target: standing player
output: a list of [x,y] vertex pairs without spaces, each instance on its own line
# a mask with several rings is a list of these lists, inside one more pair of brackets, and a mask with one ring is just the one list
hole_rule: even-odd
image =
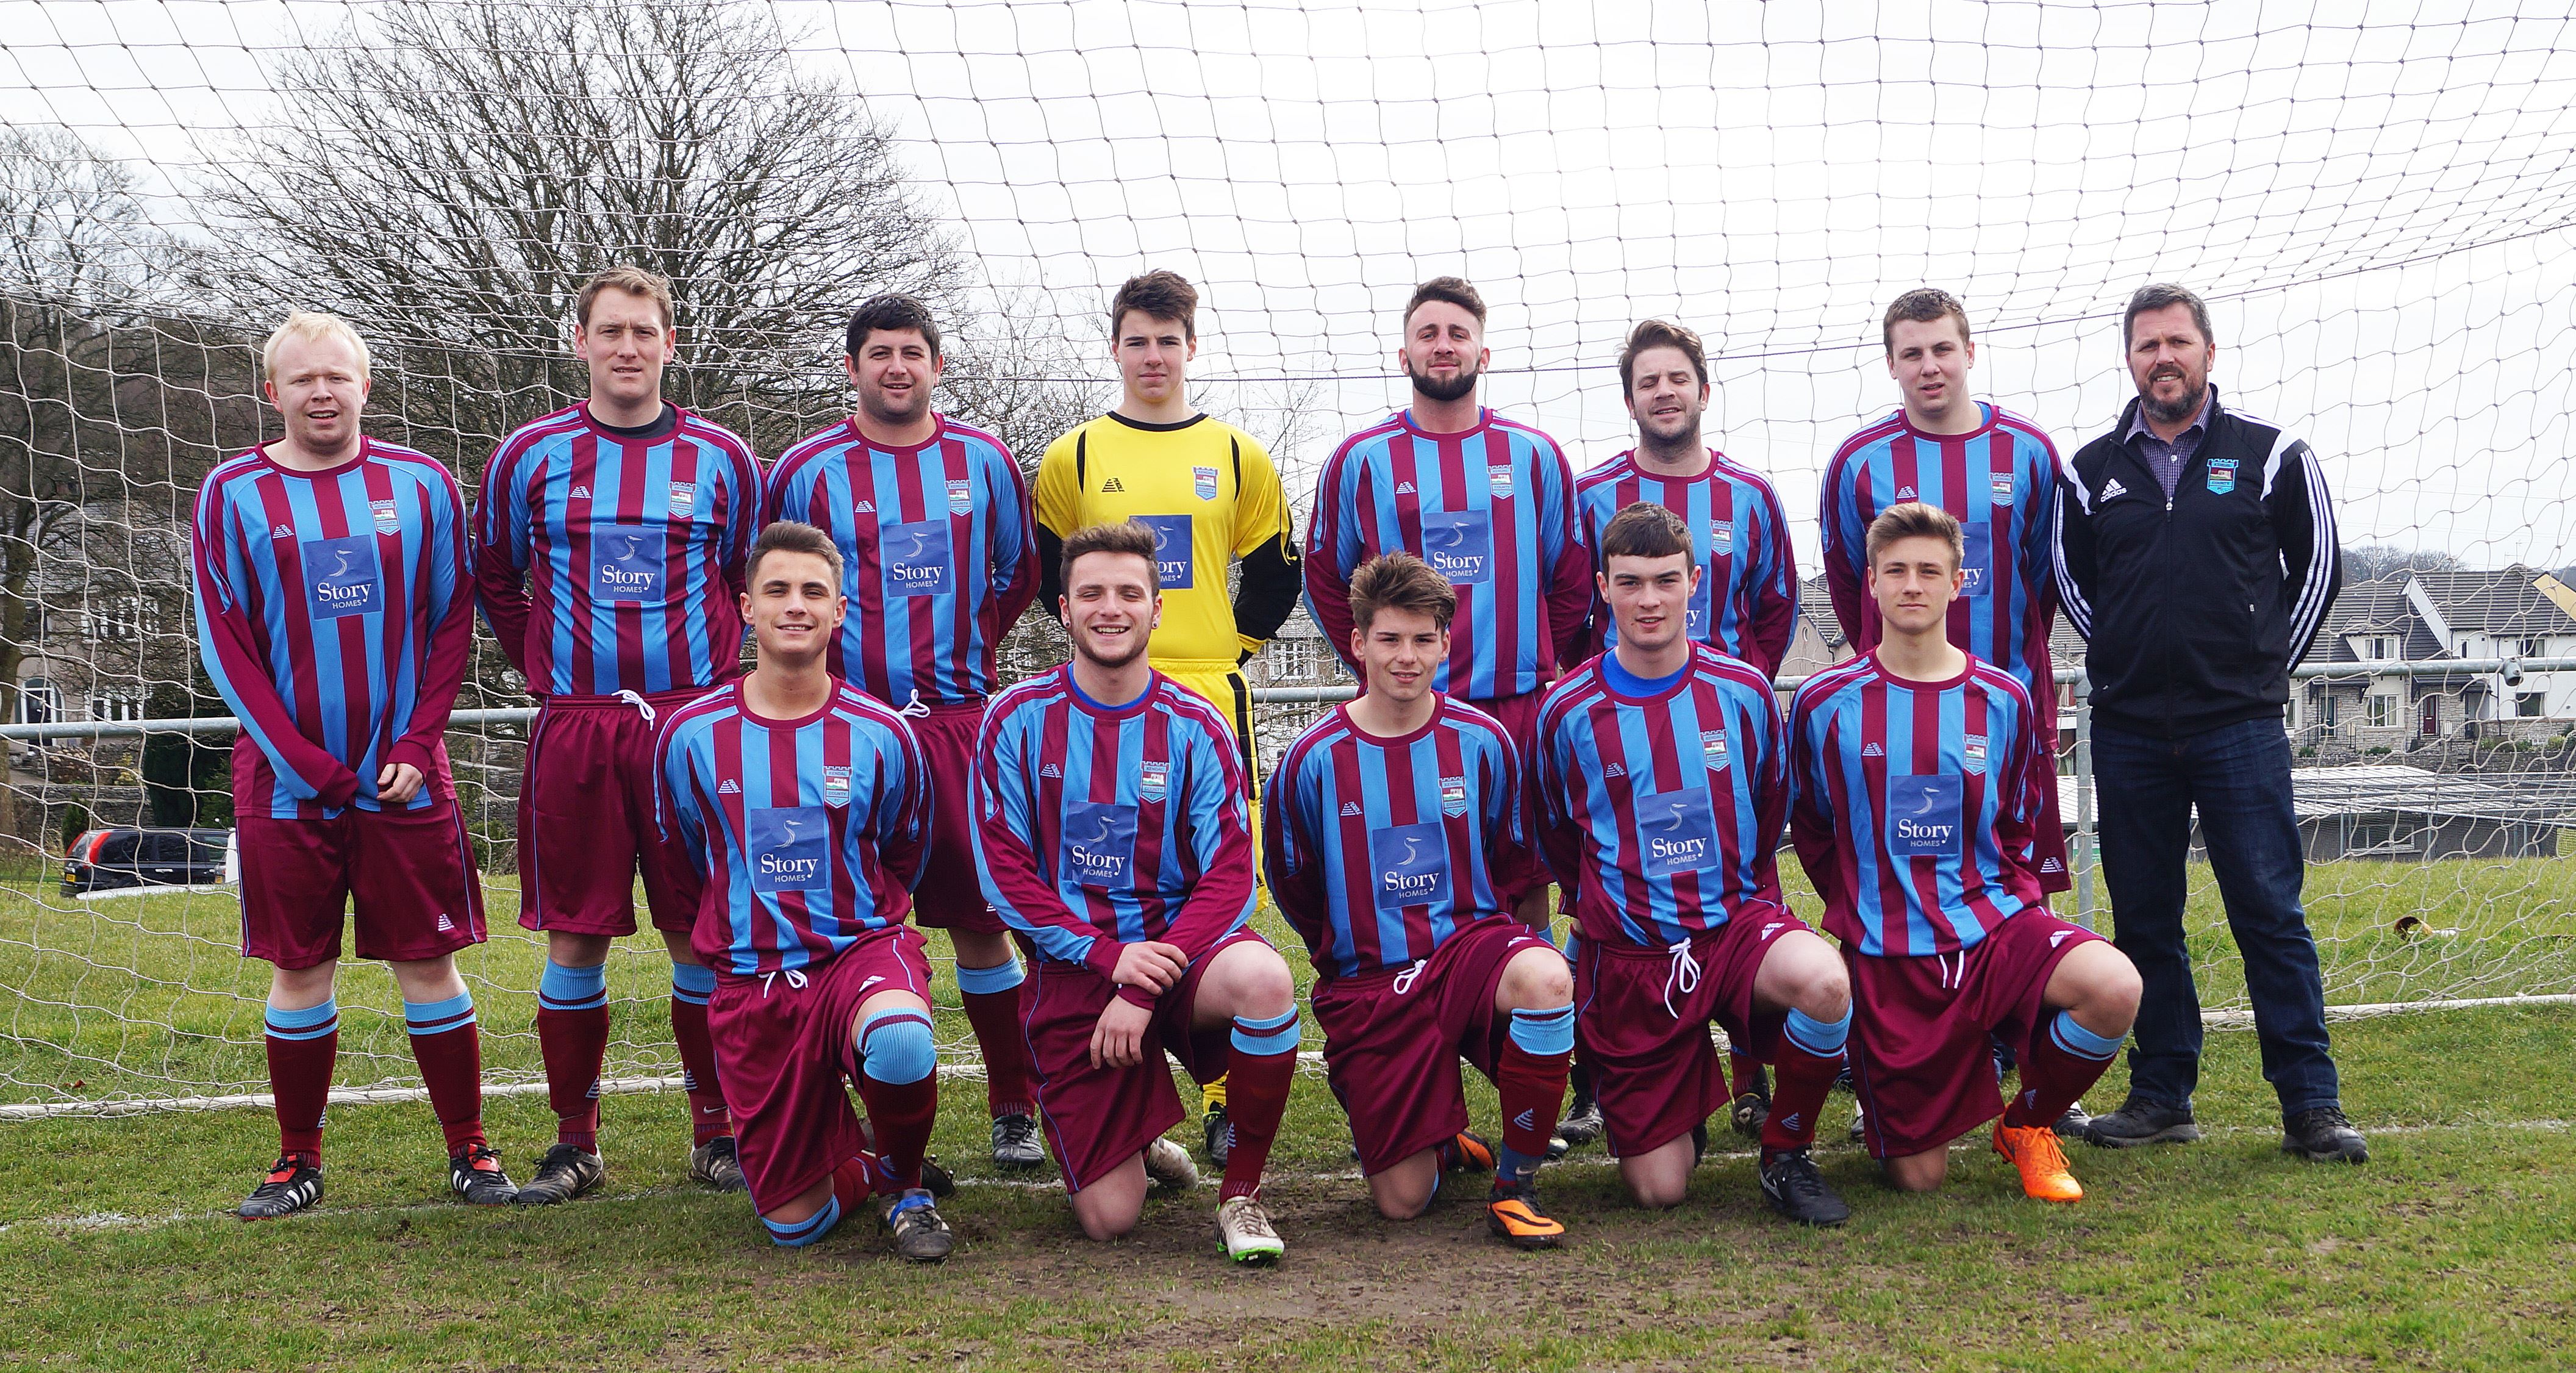
[[574,352],[589,366],[589,398],[511,434],[485,468],[477,514],[476,574],[482,606],[505,655],[540,699],[520,800],[521,924],[548,938],[535,1022],[559,1135],[519,1202],[553,1204],[594,1188],[602,1178],[596,1087],[609,1031],[605,961],[614,938],[636,932],[632,890],[640,869],[651,917],[673,959],[671,1014],[694,1122],[690,1175],[711,1186],[744,1186],[706,1023],[715,976],[689,948],[699,883],[687,851],[656,828],[653,744],[658,716],[739,673],[741,566],[754,532],[760,474],[742,439],[661,399],[661,376],[678,343],[668,282],[636,267],[615,267],[592,278],[579,297]]
[[[1820,517],[1823,564],[1836,616],[1856,654],[1869,652],[1884,633],[1879,611],[1865,584],[1867,532],[1879,514],[1900,503],[1917,502],[1947,511],[1962,525],[1964,544],[1961,593],[1952,601],[1946,632],[1956,647],[2013,675],[2031,699],[2028,724],[2054,770],[2057,692],[2048,644],[2058,605],[2053,575],[2057,456],[2049,439],[2033,422],[1970,397],[1966,380],[1976,354],[1963,305],[1943,290],[1923,288],[1901,294],[1888,308],[1881,324],[1887,369],[1900,391],[1902,408],[1853,435],[1837,451],[1823,479]],[[2042,811],[2035,837],[2043,893],[2071,887],[2054,783],[2038,796]]]
[[402,997],[411,1046],[447,1142],[450,1187],[469,1204],[507,1203],[516,1192],[482,1133],[479,1039],[473,1001],[454,969],[454,952],[486,938],[478,879],[454,794],[443,735],[461,681],[472,629],[463,501],[450,473],[426,455],[363,438],[359,422],[371,383],[369,349],[338,316],[296,311],[263,344],[263,391],[285,421],[286,437],[222,464],[203,482],[194,518],[193,551],[201,661],[243,725],[232,756],[243,906],[243,954],[273,963],[265,1040],[282,1146],[279,1160],[238,1211],[245,1220],[281,1216],[315,1204],[324,1193],[320,1135],[338,1047],[335,980],[344,912],[354,899],[359,957],[386,960]]
[[1218,1239],[1236,1262],[1274,1261],[1284,1249],[1257,1195],[1295,1071],[1299,1027],[1288,968],[1248,924],[1254,905],[1253,851],[1235,740],[1213,706],[1150,666],[1147,645],[1161,616],[1154,531],[1130,522],[1079,530],[1062,546],[1063,612],[1074,648],[1072,663],[1012,686],[994,700],[978,744],[974,836],[985,894],[1005,921],[1037,946],[1038,968],[1022,1002],[1040,1112],[1084,1231],[1098,1241],[1129,1233],[1139,1220],[1148,1178],[1174,1188],[1195,1184],[1196,1169],[1162,1133],[1184,1118],[1164,1056],[1167,1048],[1199,1082],[1231,1073],[1233,1139],[1217,1215]]
[[[1946,1177],[1948,1142],[1999,1114],[1992,1147],[2016,1166],[2028,1196],[2059,1203],[2081,1200],[2052,1126],[2107,1066],[2136,1014],[2141,986],[2135,969],[2107,940],[2047,912],[2036,863],[2054,763],[2026,722],[2032,706],[2018,679],[1958,648],[1946,637],[1963,580],[1961,524],[1946,512],[1910,501],[1879,515],[1865,537],[1869,589],[1885,636],[1871,652],[1812,677],[1795,696],[1790,725],[1794,844],[1826,907],[1826,928],[1840,940],[1858,1013],[1851,1072],[1865,1112],[1865,1142],[1897,1188],[1930,1191]],[[1988,1042],[1996,1037],[2020,1051],[2022,1089],[2004,1109],[1995,1088]]]
[[1410,554],[1394,553],[1363,563],[1350,582],[1355,654],[1365,666],[1363,695],[1311,726],[1285,753],[1267,810],[1269,887],[1283,915],[1306,940],[1318,975],[1312,998],[1332,1087],[1346,1109],[1377,1210],[1392,1220],[1421,1216],[1436,1193],[1443,1157],[1487,1153],[1471,1135],[1456,1060],[1466,1058],[1501,1091],[1503,1141],[1487,1206],[1492,1231],[1520,1248],[1554,1247],[1564,1227],[1538,1211],[1534,1181],[1562,1102],[1574,1031],[1570,979],[1557,949],[1500,910],[1489,864],[1520,824],[1522,789],[1516,748],[1494,719],[1431,690],[1431,675],[1446,658],[1456,596],[1448,582]]
[[997,438],[949,420],[931,407],[944,364],[940,330],[921,301],[883,294],[864,303],[849,321],[845,368],[860,396],[857,413],[789,449],[765,480],[759,520],[798,520],[829,532],[841,554],[849,613],[825,660],[831,673],[908,716],[933,774],[952,781],[939,791],[924,882],[912,908],[917,924],[950,932],[962,1000],[985,1061],[993,1161],[1006,1169],[1034,1168],[1045,1161],[1028,1096],[1026,1052],[1016,1021],[1022,970],[1004,929],[974,879],[966,786],[999,642],[1037,595],[1038,575],[1028,497],[1012,454]]
[[[1586,555],[1575,533],[1571,467],[1551,438],[1480,407],[1477,387],[1491,354],[1483,343],[1487,307],[1472,284],[1444,276],[1418,285],[1406,306],[1400,359],[1412,384],[1412,406],[1346,439],[1327,462],[1318,481],[1304,569],[1310,613],[1356,675],[1348,579],[1363,561],[1395,550],[1414,553],[1458,588],[1461,613],[1453,628],[1450,656],[1434,673],[1433,688],[1494,716],[1515,738],[1534,738],[1539,695],[1563,666],[1579,660],[1590,595]],[[1546,927],[1545,866],[1525,843],[1498,856],[1493,876],[1503,908],[1537,929]]]
[[[1769,481],[1705,444],[1701,425],[1711,391],[1704,346],[1694,330],[1661,320],[1646,320],[1634,327],[1619,358],[1625,406],[1638,427],[1636,447],[1579,476],[1576,483],[1577,534],[1588,550],[1596,548],[1609,521],[1630,503],[1647,502],[1673,510],[1689,532],[1700,579],[1688,610],[1687,637],[1747,663],[1766,678],[1774,677],[1795,632],[1799,600],[1797,575],[1783,508]],[[1757,1136],[1770,1097],[1761,1064],[1738,1049],[1730,1053],[1730,1116],[1738,1132]],[[1596,654],[1613,646],[1617,630],[1606,603],[1596,595],[1590,614],[1589,649]],[[1578,1114],[1589,1094],[1583,1068],[1577,1066]]]
[[[752,672],[674,711],[659,734],[658,795],[663,821],[696,862],[704,896],[691,939],[700,960],[717,974],[708,1020],[739,1138],[739,1159],[755,1208],[779,1246],[811,1245],[873,1193],[892,1194],[883,1216],[902,1258],[925,1262],[946,1258],[954,1240],[922,1182],[923,1154],[935,1119],[937,1083],[923,936],[905,923],[930,836],[935,784],[928,760],[900,715],[828,673],[824,665],[844,615],[841,558],[830,535],[798,522],[766,525],[749,555],[740,613],[757,642]],[[874,1150],[867,1150],[841,1081],[855,1082],[873,1128]]]
[[1779,1067],[1778,1098],[1761,1127],[1760,1186],[1771,1209],[1803,1225],[1838,1226],[1850,1215],[1809,1155],[1819,1112],[1842,1065],[1851,1019],[1850,989],[1829,948],[1786,907],[1774,856],[1789,797],[1776,700],[1767,677],[1687,636],[1686,615],[1701,576],[1682,517],[1644,502],[1625,508],[1602,530],[1600,590],[1616,623],[1617,645],[1560,681],[1542,706],[1537,747],[1543,847],[1560,883],[1572,889],[1581,938],[1575,988],[1581,1053],[1593,1071],[1607,1139],[1631,1196],[1644,1206],[1677,1206],[1705,1143],[1705,1118],[1727,1100],[1708,1025]]
[[[1292,513],[1270,454],[1253,436],[1191,408],[1186,393],[1186,370],[1196,351],[1196,289],[1176,272],[1156,269],[1125,281],[1111,302],[1109,324],[1124,393],[1116,408],[1056,439],[1042,457],[1034,486],[1042,603],[1056,614],[1066,590],[1057,579],[1062,541],[1084,527],[1133,519],[1154,533],[1158,579],[1170,619],[1155,636],[1151,667],[1210,700],[1229,726],[1256,813],[1260,781],[1249,689],[1239,668],[1269,641],[1296,606],[1299,577]],[[1204,1084],[1205,1136],[1211,1158],[1223,1168],[1229,1146],[1224,1078]],[[1228,568],[1240,564],[1240,585],[1228,601]]]

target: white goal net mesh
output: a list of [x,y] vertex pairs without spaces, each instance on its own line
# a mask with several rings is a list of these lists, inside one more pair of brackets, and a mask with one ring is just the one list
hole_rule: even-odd
[[[2292,706],[2308,890],[2332,1004],[2576,993],[2576,763],[2576,468],[2576,109],[2576,32],[2546,4],[1716,4],[1694,8],[1525,0],[765,3],[747,0],[0,3],[0,714],[11,726],[0,821],[0,1110],[258,1091],[266,968],[238,957],[238,898],[221,887],[75,900],[60,885],[66,846],[97,830],[228,826],[225,735],[99,736],[98,724],[227,713],[195,664],[185,511],[210,463],[278,430],[256,394],[253,341],[290,306],[347,314],[377,350],[370,430],[448,461],[469,489],[500,435],[580,394],[565,327],[581,279],[610,260],[640,260],[677,280],[685,352],[669,393],[752,436],[764,460],[847,407],[836,342],[849,308],[884,288],[924,294],[954,326],[947,407],[1001,433],[1023,458],[1115,395],[1101,311],[1117,282],[1150,266],[1179,269],[1202,290],[1196,396],[1273,444],[1301,510],[1335,441],[1403,401],[1393,316],[1417,279],[1463,274],[1493,303],[1488,403],[1557,437],[1582,469],[1629,446],[1613,358],[1634,321],[1660,315],[1698,328],[1712,352],[1711,442],[1776,481],[1812,576],[1818,477],[1840,439],[1897,403],[1878,351],[1878,312],[1902,289],[1939,284],[1967,301],[1981,345],[1973,385],[2073,446],[2108,427],[2128,395],[2116,322],[2135,285],[2173,279],[2211,299],[2228,402],[2299,429],[2325,459],[2349,553],[2340,606]],[[543,950],[514,925],[518,726],[462,725],[450,740],[485,873],[494,939],[462,956],[497,1082],[539,1076],[530,1019]],[[649,933],[613,959],[611,1078],[672,1075],[665,959]],[[389,980],[357,968],[342,981],[344,1085],[403,1084],[414,1074]],[[2206,865],[2193,867],[2193,950],[2211,1007],[2242,1007],[2242,975]],[[1331,685],[1330,659],[1300,613],[1252,671],[1263,687]],[[462,710],[529,704],[482,629]],[[1817,594],[1791,672],[1845,651]],[[1271,756],[1315,706],[1264,707]],[[943,986],[943,1040],[971,1058],[953,987]],[[1030,625],[1011,645],[1015,671],[1055,651]]]

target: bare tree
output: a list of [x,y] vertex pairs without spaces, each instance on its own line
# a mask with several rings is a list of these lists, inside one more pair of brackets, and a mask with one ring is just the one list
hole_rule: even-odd
[[903,175],[892,134],[850,90],[796,69],[788,40],[766,7],[720,0],[529,0],[505,5],[390,0],[279,71],[280,115],[212,158],[211,199],[237,225],[239,250],[206,283],[265,316],[297,304],[340,311],[399,362],[377,402],[410,423],[408,439],[474,473],[509,428],[581,392],[564,340],[581,283],[600,267],[631,260],[674,281],[683,347],[668,384],[675,399],[743,429],[771,454],[840,402],[830,363],[837,323],[861,297],[890,288],[951,302],[965,279],[956,245]]
[[[191,680],[185,630],[185,510],[203,473],[225,448],[257,440],[248,340],[235,332],[175,317],[159,293],[171,242],[149,223],[131,172],[58,129],[20,129],[0,136],[0,718],[15,718],[24,665],[67,627],[110,604],[128,606],[138,632],[78,650],[84,677],[133,684]],[[17,796],[0,786],[0,837],[18,833]]]
[[2342,556],[2346,584],[2375,580],[2404,571],[2437,571],[2454,570],[2464,566],[2458,557],[2443,551],[2413,549],[2387,544],[2365,544],[2342,549]]

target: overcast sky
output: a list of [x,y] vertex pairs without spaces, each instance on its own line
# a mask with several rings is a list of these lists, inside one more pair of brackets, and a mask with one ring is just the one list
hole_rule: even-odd
[[[2179,279],[2212,297],[2221,348],[2214,377],[2234,405],[2302,431],[2325,457],[2351,542],[2378,540],[2450,551],[2478,564],[2576,562],[2576,116],[2576,31],[2562,3],[2204,4],[1638,4],[1607,0],[1400,0],[1204,3],[930,0],[831,5],[779,0],[802,66],[843,82],[898,128],[913,172],[955,218],[985,273],[1094,340],[1107,289],[1145,265],[1173,266],[1202,283],[1206,402],[1268,427],[1294,379],[1321,379],[1289,480],[1301,505],[1330,442],[1403,400],[1391,370],[1395,312],[1416,279],[1449,271],[1476,279],[1494,307],[1492,402],[1558,436],[1580,469],[1627,446],[1613,359],[1630,322],[1662,314],[1699,327],[1717,355],[1712,440],[1777,479],[1812,567],[1816,476],[1842,436],[1896,403],[1877,350],[1877,312],[1896,291],[1930,282],[1966,298],[1982,338],[1975,387],[2074,445],[2108,426],[2129,394],[2116,336],[2119,304],[2143,280]],[[331,40],[362,6],[215,0],[0,2],[0,119],[68,124],[103,151],[149,163],[164,218],[189,224],[187,186],[207,133],[268,118],[267,76],[280,52]]]

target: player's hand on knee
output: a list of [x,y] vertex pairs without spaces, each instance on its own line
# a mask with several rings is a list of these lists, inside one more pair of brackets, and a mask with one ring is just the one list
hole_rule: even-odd
[[1143,1037],[1152,1020],[1152,1010],[1134,1005],[1122,998],[1112,998],[1097,1022],[1091,1045],[1092,1066],[1122,1069],[1134,1066],[1140,1061]]
[[1188,962],[1181,949],[1174,945],[1159,941],[1148,940],[1123,944],[1111,979],[1114,983],[1160,993],[1175,984],[1187,970]]

